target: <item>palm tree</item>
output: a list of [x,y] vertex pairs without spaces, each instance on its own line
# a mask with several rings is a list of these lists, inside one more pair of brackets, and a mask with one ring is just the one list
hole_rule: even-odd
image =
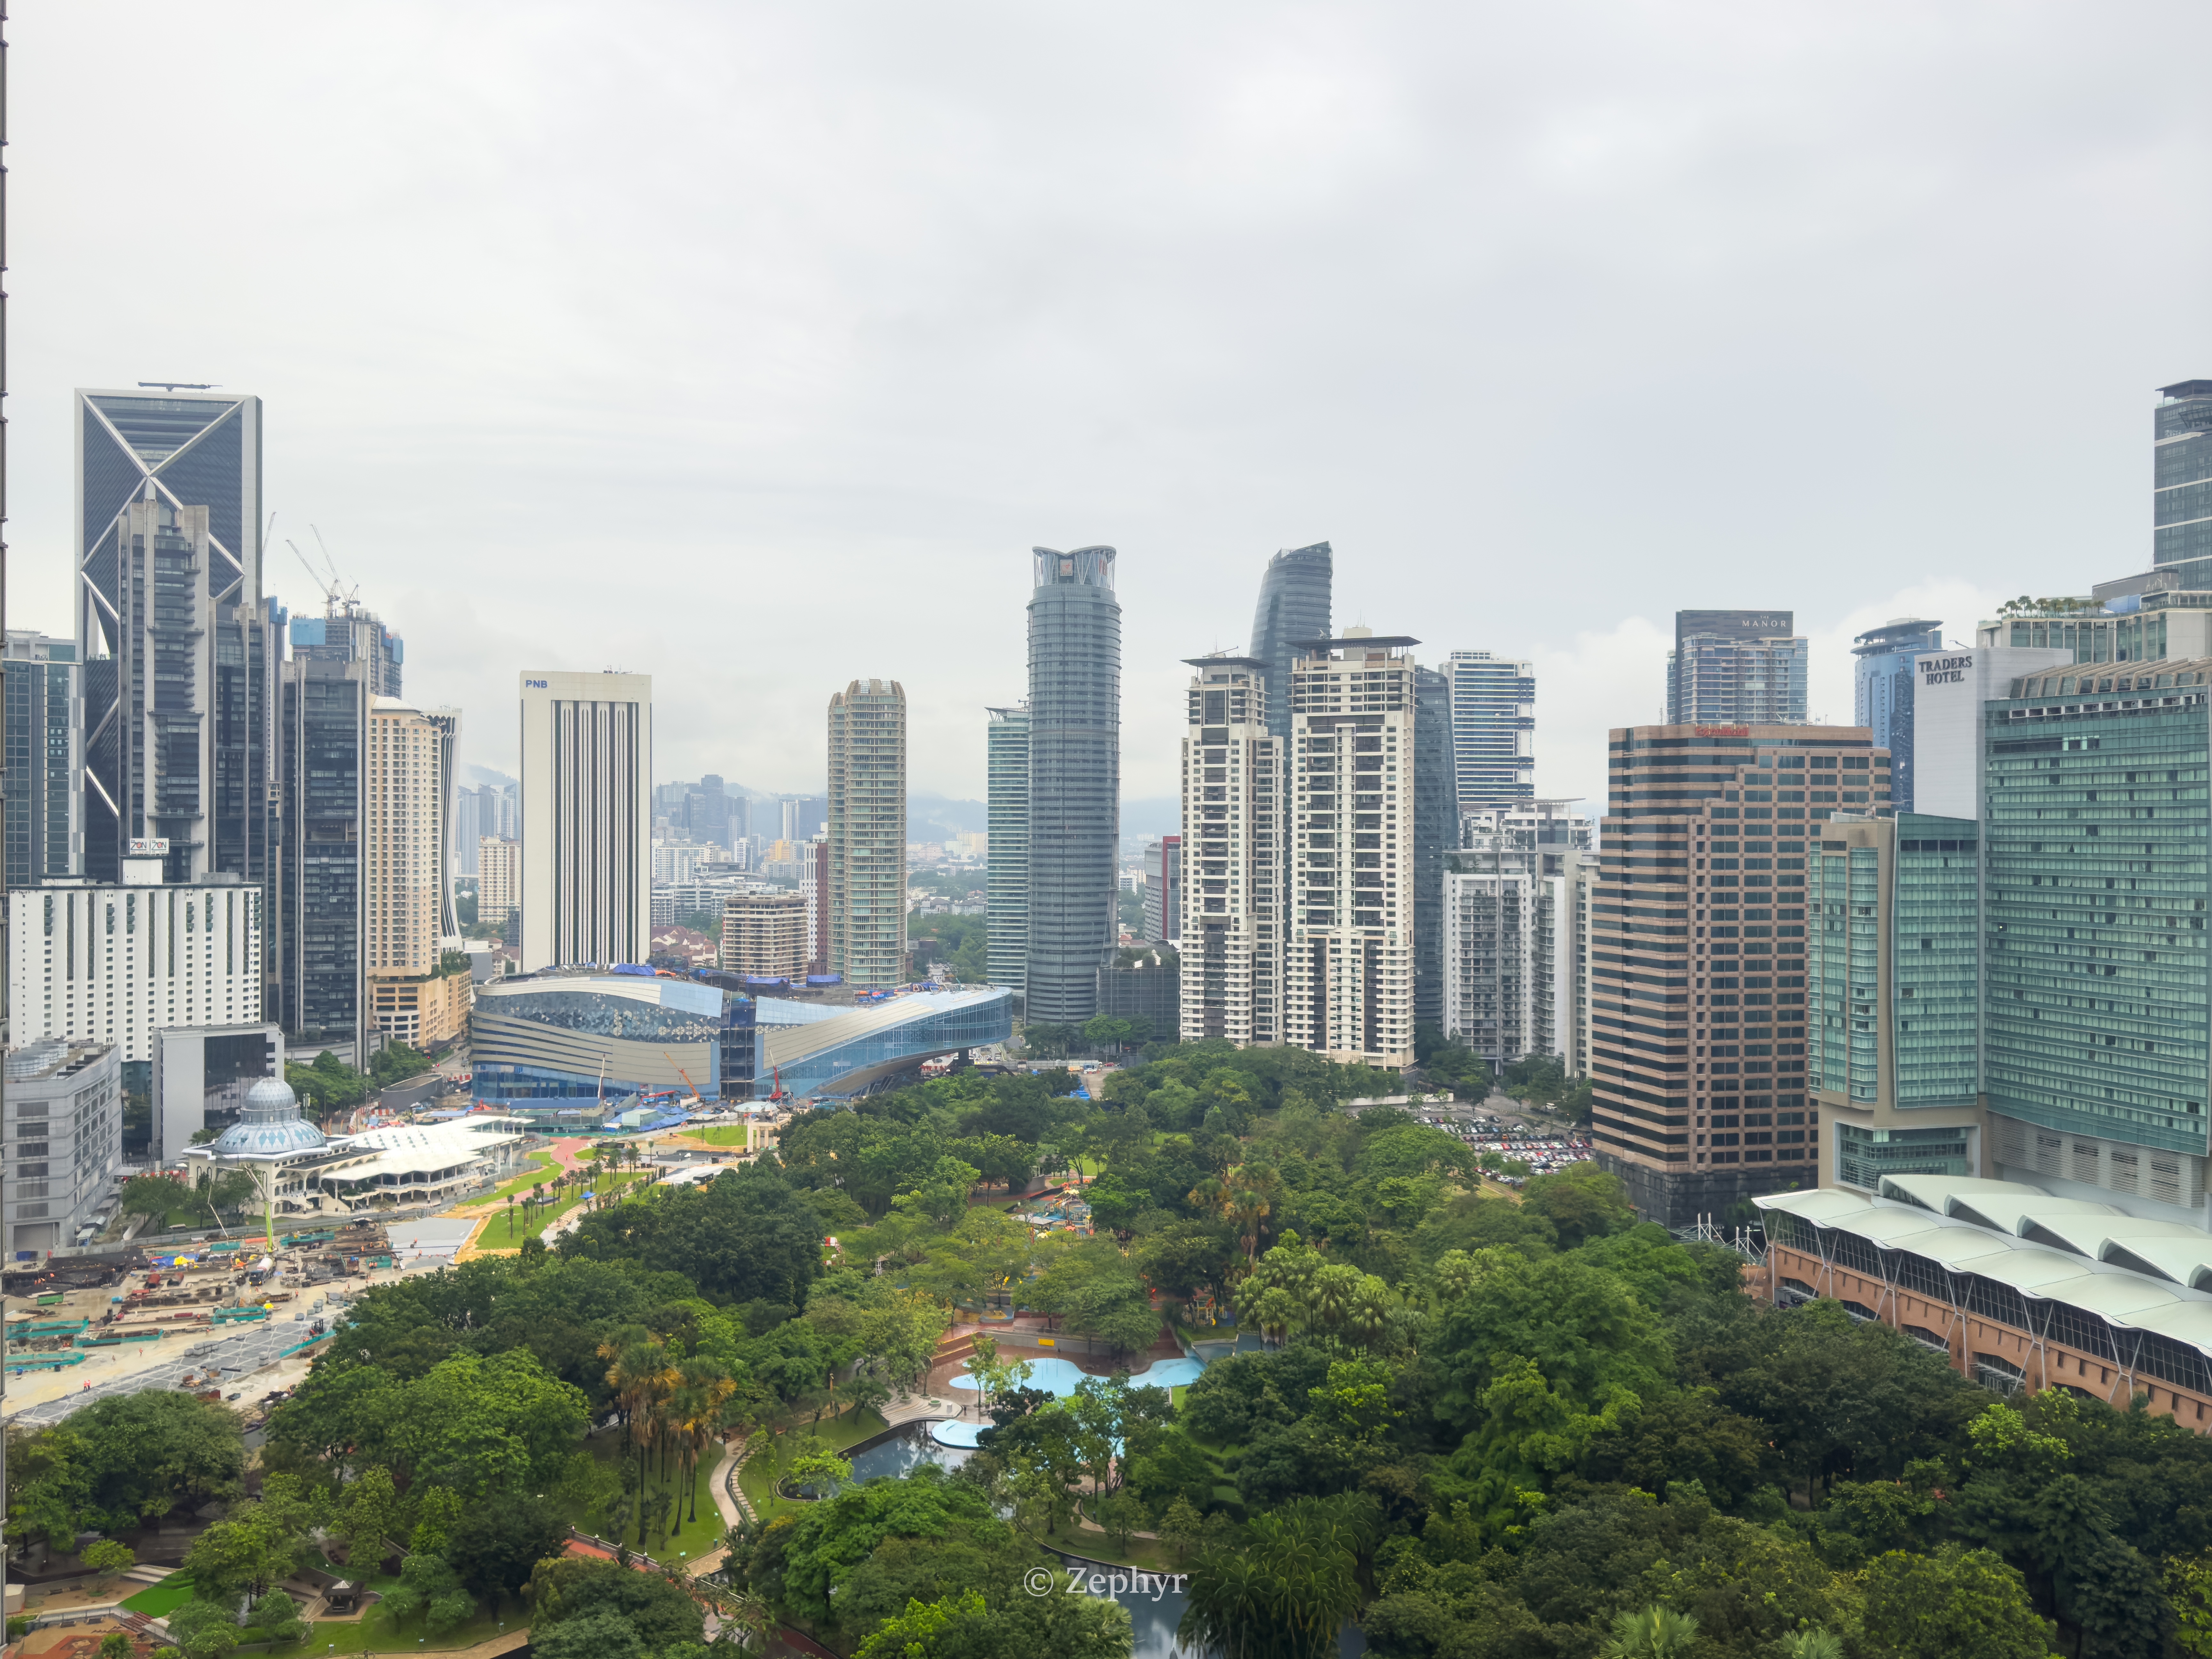
[[644,1539],[644,1495],[648,1454],[661,1443],[665,1431],[665,1407],[680,1377],[662,1342],[655,1340],[632,1343],[617,1349],[611,1344],[601,1346],[598,1355],[613,1361],[605,1376],[628,1431],[628,1443],[640,1462],[635,1516],[641,1548]]
[[1199,1182],[1187,1195],[1188,1202],[1202,1213],[1218,1213],[1226,1207],[1229,1199],[1229,1189],[1220,1179],[1210,1176]]
[[1608,1639],[1599,1650],[1600,1659],[1684,1659],[1698,1636],[1699,1626],[1696,1617],[1656,1604],[1639,1612],[1625,1612],[1615,1617]]
[[697,1511],[696,1469],[705,1450],[715,1442],[724,1406],[735,1390],[736,1383],[724,1369],[710,1361],[694,1359],[682,1364],[672,1409],[684,1477],[690,1489],[690,1520],[696,1521]]

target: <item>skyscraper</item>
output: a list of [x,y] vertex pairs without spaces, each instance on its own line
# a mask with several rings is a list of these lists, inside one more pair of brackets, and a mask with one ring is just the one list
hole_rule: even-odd
[[1450,764],[1459,805],[1463,810],[1504,806],[1534,798],[1533,708],[1535,688],[1533,662],[1498,659],[1487,651],[1462,650],[1450,653],[1444,672],[1449,676]]
[[1585,1028],[1588,877],[1595,869],[1591,821],[1575,816],[1566,800],[1534,800],[1510,807],[1462,814],[1459,849],[1445,855],[1443,1029],[1499,1067],[1534,1054],[1560,1054],[1571,1076],[1587,1061],[1586,1042],[1576,1047]]
[[1861,635],[1854,641],[1854,723],[1870,728],[1876,746],[1887,748],[1893,756],[1893,802],[1899,812],[1911,811],[1914,804],[1914,696],[1916,654],[1942,650],[1941,622],[1900,617]]
[[1414,666],[1414,843],[1413,872],[1415,1012],[1418,1020],[1442,1026],[1444,1005],[1444,872],[1447,854],[1459,842],[1460,805],[1454,761],[1453,682],[1445,672]]
[[1144,853],[1146,926],[1146,939],[1156,943],[1172,943],[1180,939],[1182,916],[1181,869],[1182,836],[1170,834],[1147,843]]
[[1024,702],[1011,707],[988,708],[987,747],[988,842],[987,895],[988,969],[991,982],[1019,990],[1025,985],[1029,921],[1030,732],[1028,708]]
[[1265,663],[1258,658],[1223,655],[1188,659],[1195,672],[1188,692],[1186,731],[1182,747],[1182,818],[1188,858],[1182,884],[1180,1017],[1182,1039],[1270,1044],[1284,1041],[1281,892],[1283,740],[1268,732]]
[[1982,706],[1982,1010],[1990,1158],[1980,1173],[2116,1206],[2133,1215],[2204,1226],[2212,1142],[2208,1142],[2207,912],[2212,839],[2203,805],[2212,743],[2212,659],[2065,665],[2020,677]]
[[[1839,810],[1889,817],[1888,758],[1864,728],[1759,723],[1720,733],[1681,724],[1612,730],[1608,812],[1600,831],[1606,855],[1592,908],[1594,1132],[1600,1164],[1624,1180],[1644,1217],[1673,1227],[1727,1212],[1737,1200],[1817,1179],[1805,1084],[1808,836]],[[1757,1136],[1722,1145],[1711,1135]]]
[[442,939],[454,931],[447,864],[453,752],[459,717],[452,710],[425,712],[391,697],[371,701],[366,784],[367,808],[362,847],[365,968],[372,1029],[419,1048],[446,1047],[465,1033],[470,1000],[470,974],[443,972]]
[[2154,412],[2154,549],[2156,567],[2193,567],[2183,574],[2183,586],[2194,590],[2212,586],[2212,562],[2195,564],[2196,561],[2212,561],[2212,380],[2185,380],[2160,388],[2162,401]]
[[[1292,732],[1285,763],[1294,769],[1294,900],[1285,975],[1284,1039],[1339,1061],[1400,1070],[1414,1060],[1413,1003],[1416,702],[1410,637],[1379,637],[1357,629],[1340,640],[1312,641],[1291,667]],[[1193,945],[1187,926],[1183,950],[1186,964]]]
[[1685,611],[1677,612],[1675,645],[1668,658],[1668,720],[1669,724],[1802,724],[1807,720],[1808,641],[1795,635],[1792,611]]
[[372,696],[403,697],[404,641],[357,600],[332,589],[325,593],[325,613],[322,617],[293,615],[289,626],[290,657],[298,660],[358,661],[367,665]]
[[905,981],[906,921],[907,705],[898,681],[855,679],[830,699],[828,715],[828,844],[830,971],[860,986],[896,986]]
[[5,870],[9,890],[37,885],[42,879],[81,874],[83,859],[82,672],[74,644],[31,632],[9,630],[5,637],[6,758]]
[[1028,900],[1030,929],[1025,965],[1027,1018],[1033,1021],[1080,1024],[1096,1012],[1097,971],[1108,959],[1117,938],[1121,611],[1114,590],[1115,549],[1095,545],[1066,552],[1033,549],[1034,592],[1029,605],[1030,799]]
[[255,397],[198,392],[76,392],[75,533],[77,656],[84,670],[84,873],[94,881],[119,882],[124,846],[135,838],[170,842],[169,878],[181,880],[220,870],[258,884],[268,877],[270,757],[265,749],[273,673],[262,599],[261,402]]
[[642,963],[649,951],[651,900],[652,679],[648,675],[527,671],[521,676],[522,965],[525,969],[580,963]]
[[1291,730],[1289,686],[1292,665],[1307,642],[1326,639],[1331,635],[1333,550],[1326,540],[1304,548],[1279,551],[1270,561],[1264,574],[1249,643],[1249,655],[1262,664],[1261,675],[1267,690],[1272,735],[1287,738]]
[[282,663],[277,737],[282,836],[274,910],[277,936],[271,954],[276,1019],[295,1041],[360,1044],[365,1029],[364,842],[368,830],[367,771],[370,665],[365,662],[307,659]]

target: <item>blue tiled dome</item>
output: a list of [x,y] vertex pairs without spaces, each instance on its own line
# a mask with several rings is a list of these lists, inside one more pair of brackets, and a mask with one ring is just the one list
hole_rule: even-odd
[[302,1120],[295,1091],[281,1079],[270,1078],[257,1082],[249,1091],[239,1121],[211,1143],[210,1150],[217,1156],[246,1155],[274,1155],[318,1149],[327,1144],[323,1132]]

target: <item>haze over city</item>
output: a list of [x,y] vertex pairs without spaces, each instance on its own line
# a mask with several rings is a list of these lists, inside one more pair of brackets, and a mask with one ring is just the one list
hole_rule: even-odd
[[[1171,797],[1184,656],[1244,641],[1257,574],[1276,548],[1333,542],[1339,622],[1534,658],[1541,691],[1538,791],[1600,798],[1606,726],[1659,717],[1670,611],[1681,604],[1793,607],[1812,644],[1812,713],[1850,718],[1848,638],[1892,615],[1940,617],[1959,638],[2002,598],[2130,566],[2147,532],[2142,414],[2152,387],[2202,369],[2212,335],[2185,274],[2204,268],[2200,10],[2017,5],[1774,11],[1603,4],[1519,14],[1440,6],[1158,8],[631,6],[387,7],[377,14],[125,4],[32,8],[15,20],[15,261],[10,624],[69,633],[70,388],[173,378],[265,398],[270,592],[315,600],[283,543],[318,527],[366,601],[411,641],[411,694],[467,709],[466,759],[514,771],[514,675],[524,664],[656,673],[656,774],[801,791],[821,782],[823,699],[855,674],[900,678],[910,695],[913,786],[981,798],[983,708],[1021,693],[1029,547],[1108,542],[1121,550],[1124,797]],[[173,87],[155,166],[142,128],[85,88]]]

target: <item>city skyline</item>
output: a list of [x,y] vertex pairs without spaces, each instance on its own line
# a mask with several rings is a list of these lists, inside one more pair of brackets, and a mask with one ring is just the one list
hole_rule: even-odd
[[[2212,21],[2157,4],[2117,21],[2020,8],[1995,55],[1937,30],[1899,53],[1863,19],[1774,18],[1753,46],[1717,9],[1622,20],[1595,55],[1556,17],[1522,21],[1534,64],[1572,64],[1572,92],[1505,82],[1465,16],[1347,17],[1253,48],[1237,21],[1206,19],[1176,68],[1133,53],[1103,18],[1030,18],[1009,38],[887,15],[877,57],[809,18],[768,42],[696,8],[664,14],[694,62],[738,63],[740,118],[596,81],[574,15],[550,9],[532,52],[494,51],[489,20],[436,19],[450,44],[420,100],[323,17],[134,15],[125,30],[64,7],[16,19],[16,100],[19,335],[11,355],[10,625],[70,638],[70,389],[185,380],[266,399],[267,592],[319,611],[282,543],[319,526],[341,570],[376,569],[376,607],[408,635],[410,696],[495,710],[520,666],[657,669],[672,651],[665,586],[600,576],[684,546],[690,609],[792,619],[745,653],[701,653],[658,733],[665,775],[808,787],[822,776],[817,685],[794,641],[834,624],[853,659],[910,687],[916,787],[982,798],[971,709],[1006,698],[1020,623],[976,602],[1018,549],[1096,538],[1122,550],[1132,799],[1169,799],[1182,657],[1249,644],[1253,560],[1330,538],[1337,557],[1336,624],[1407,625],[1399,595],[1420,592],[1424,637],[1525,655],[1547,688],[1537,793],[1595,799],[1606,727],[1657,717],[1658,629],[1680,603],[1788,605],[1814,642],[1813,714],[1847,716],[1849,637],[1900,614],[1972,619],[1982,600],[2069,589],[2084,568],[2139,568],[2151,509],[2139,415],[2146,393],[2212,362],[2212,324],[2164,304],[2160,275],[2203,265],[2208,228],[2138,204],[2188,198],[2201,115],[2181,65]],[[69,87],[159,76],[180,60],[202,66],[209,113],[178,138],[168,210],[262,228],[284,262],[219,251],[160,283],[137,283],[123,222],[90,211],[136,177],[124,133]],[[773,203],[774,257],[748,256],[718,213],[637,214],[581,265],[544,257],[576,198],[675,157],[682,199]],[[1033,56],[1105,103],[1099,122],[1035,122]],[[543,162],[580,108],[608,117],[584,177],[554,189]],[[229,166],[274,121],[308,135],[256,182]],[[514,120],[467,123],[477,53],[489,53]],[[902,227],[896,255],[846,234],[848,191]],[[459,178],[527,180],[487,219],[459,211]],[[473,729],[470,758],[514,773],[513,734],[497,720]],[[1412,194],[1468,208],[1413,222],[1379,208]],[[269,64],[331,61],[312,95]],[[1035,420],[1077,388],[1090,427]],[[1805,492],[1832,468],[1853,483],[1807,514]],[[366,238],[402,279],[376,282],[356,257]],[[733,753],[724,713],[735,707],[760,735]],[[2081,148],[2063,168],[2043,137],[2056,123]],[[1680,84],[1646,72],[1679,51],[1696,67]],[[359,145],[380,157],[373,171],[327,164]],[[1653,253],[1620,259],[1624,228]],[[1870,133],[1867,108],[1906,112]],[[1723,159],[1769,157],[1748,179]]]

